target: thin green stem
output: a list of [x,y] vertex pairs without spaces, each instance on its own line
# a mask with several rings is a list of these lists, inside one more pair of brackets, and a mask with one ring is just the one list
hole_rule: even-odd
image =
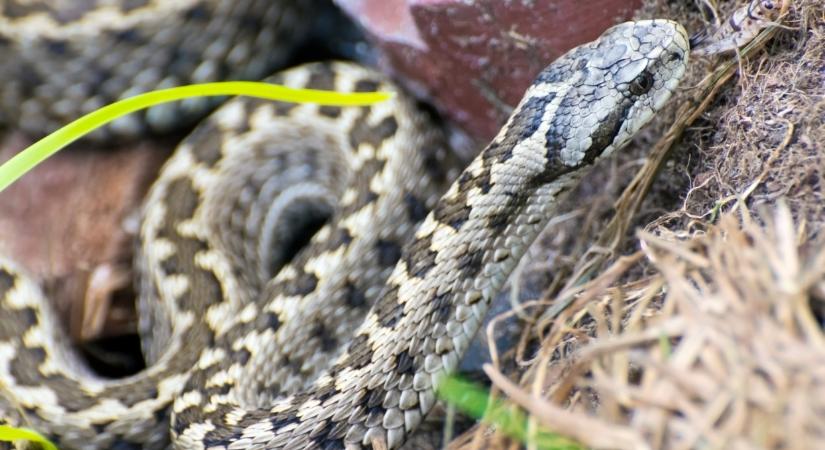
[[132,112],[160,104],[195,97],[220,96],[249,96],[284,102],[315,103],[322,105],[349,106],[360,106],[373,104],[389,99],[393,94],[384,92],[347,93],[306,89],[297,89],[260,82],[233,81],[189,85],[149,92],[115,102],[81,117],[33,144],[0,166],[0,192],[49,156],[102,125]]
[[35,431],[24,428],[18,428],[5,425],[0,425],[0,441],[6,441],[11,442],[23,440],[41,444],[44,450],[58,450],[56,445]]

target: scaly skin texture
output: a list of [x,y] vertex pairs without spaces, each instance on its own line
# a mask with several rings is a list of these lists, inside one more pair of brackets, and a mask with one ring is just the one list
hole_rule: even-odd
[[[302,38],[315,2],[311,0],[136,0],[120,1],[86,0],[3,0],[0,8],[0,122],[40,137],[77,118],[119,99],[154,89],[167,88],[191,83],[243,79],[258,80],[283,65],[294,43]],[[159,106],[124,118],[92,134],[91,138],[104,139],[144,136],[149,132],[164,132],[194,123],[216,104],[212,99],[200,98]]]
[[[666,102],[684,72],[688,53],[685,31],[675,22],[660,20],[618,24],[595,41],[570,51],[540,74],[498,135],[438,200],[438,193],[449,177],[443,141],[404,97],[370,108],[324,108],[234,100],[220,109],[176,151],[148,198],[142,230],[143,309],[155,333],[146,342],[151,368],[127,380],[96,381],[75,361],[59,336],[52,336],[54,320],[35,287],[9,261],[0,265],[0,382],[5,388],[0,408],[11,421],[28,423],[54,437],[66,448],[106,448],[127,442],[156,448],[167,444],[164,424],[171,412],[171,434],[176,448],[360,448],[380,444],[396,449],[404,444],[433,405],[438,384],[454,368],[485,315],[489,303],[525,251],[553,215],[561,196],[572,188],[594,162],[620,148]],[[284,72],[279,80],[289,85],[358,90],[393,89],[374,74],[349,64],[316,64]],[[332,212],[332,218],[285,267],[272,267],[287,258],[278,243],[295,235],[294,220]]]

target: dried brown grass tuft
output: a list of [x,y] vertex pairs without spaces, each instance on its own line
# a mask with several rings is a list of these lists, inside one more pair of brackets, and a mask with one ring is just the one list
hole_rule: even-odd
[[[608,182],[600,179],[593,186],[627,185],[609,215],[605,196],[585,185],[571,204],[594,200],[598,206],[568,214],[533,250],[534,262],[522,268],[522,272],[543,270],[553,276],[542,296],[516,310],[527,327],[518,345],[485,369],[493,382],[493,394],[508,398],[530,413],[532,428],[547,427],[593,448],[640,449],[728,448],[733,449],[825,448],[825,338],[821,329],[825,310],[825,118],[825,4],[820,0],[788,0],[783,26],[764,31],[739,54],[695,62],[671,111],[663,113],[651,133],[663,136],[631,180],[622,180],[616,164],[633,165],[635,161],[615,163]],[[645,17],[674,17],[693,31],[708,24],[695,6],[716,4],[715,2],[650,2],[640,14]],[[452,442],[449,448],[518,448],[518,444],[479,426]],[[722,19],[743,2],[717,4]],[[497,363],[509,358],[515,365]]]
[[[666,230],[638,232],[643,256],[652,263],[653,273],[642,280],[626,282],[577,299],[559,320],[563,326],[546,338],[534,366],[525,373],[520,387],[490,365],[486,369],[495,387],[530,414],[534,424],[575,439],[590,448],[618,449],[691,448],[760,449],[825,449],[825,341],[820,322],[825,305],[825,242],[804,242],[805,231],[792,220],[789,208],[784,203],[755,221],[743,208],[741,218],[729,213],[705,231],[684,239]],[[626,272],[633,266],[620,263],[588,284],[589,288],[612,283],[620,272]],[[480,448],[508,448],[502,437],[482,436]],[[578,348],[570,358],[550,359],[552,355],[566,354],[572,341]],[[592,340],[579,330],[588,328],[595,330]],[[653,315],[650,306],[656,303],[658,312]]]

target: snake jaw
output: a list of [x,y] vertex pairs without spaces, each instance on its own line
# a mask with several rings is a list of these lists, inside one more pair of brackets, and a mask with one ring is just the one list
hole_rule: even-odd
[[618,56],[616,52],[608,52],[613,54],[615,59],[611,61],[604,61],[609,69],[604,78],[611,81],[615,93],[614,97],[617,107],[610,113],[619,115],[622,123],[617,129],[611,143],[607,144],[602,151],[602,155],[607,155],[620,148],[662,108],[669,99],[684,75],[688,61],[689,49],[687,32],[679,23],[668,20],[646,20],[616,25],[603,34],[599,41],[613,41],[617,48],[625,47],[625,52]]

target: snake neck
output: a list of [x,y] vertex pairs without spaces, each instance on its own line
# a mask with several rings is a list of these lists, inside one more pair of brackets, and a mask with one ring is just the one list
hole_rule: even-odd
[[[486,314],[491,299],[499,291],[525,251],[543,229],[556,208],[560,195],[573,186],[584,170],[559,170],[543,140],[520,140],[515,145],[504,132],[473,161],[424,220],[400,259],[378,299],[347,349],[307,391],[279,400],[267,409],[246,410],[226,404],[210,414],[210,420],[221,432],[222,442],[245,442],[255,433],[267,435],[266,448],[313,448],[337,441],[342,445],[368,446],[380,441],[390,448],[399,448],[435,403],[435,393],[444,376],[455,369]],[[176,440],[181,449],[198,442],[211,430],[191,428]],[[182,401],[175,408],[179,414]]]

